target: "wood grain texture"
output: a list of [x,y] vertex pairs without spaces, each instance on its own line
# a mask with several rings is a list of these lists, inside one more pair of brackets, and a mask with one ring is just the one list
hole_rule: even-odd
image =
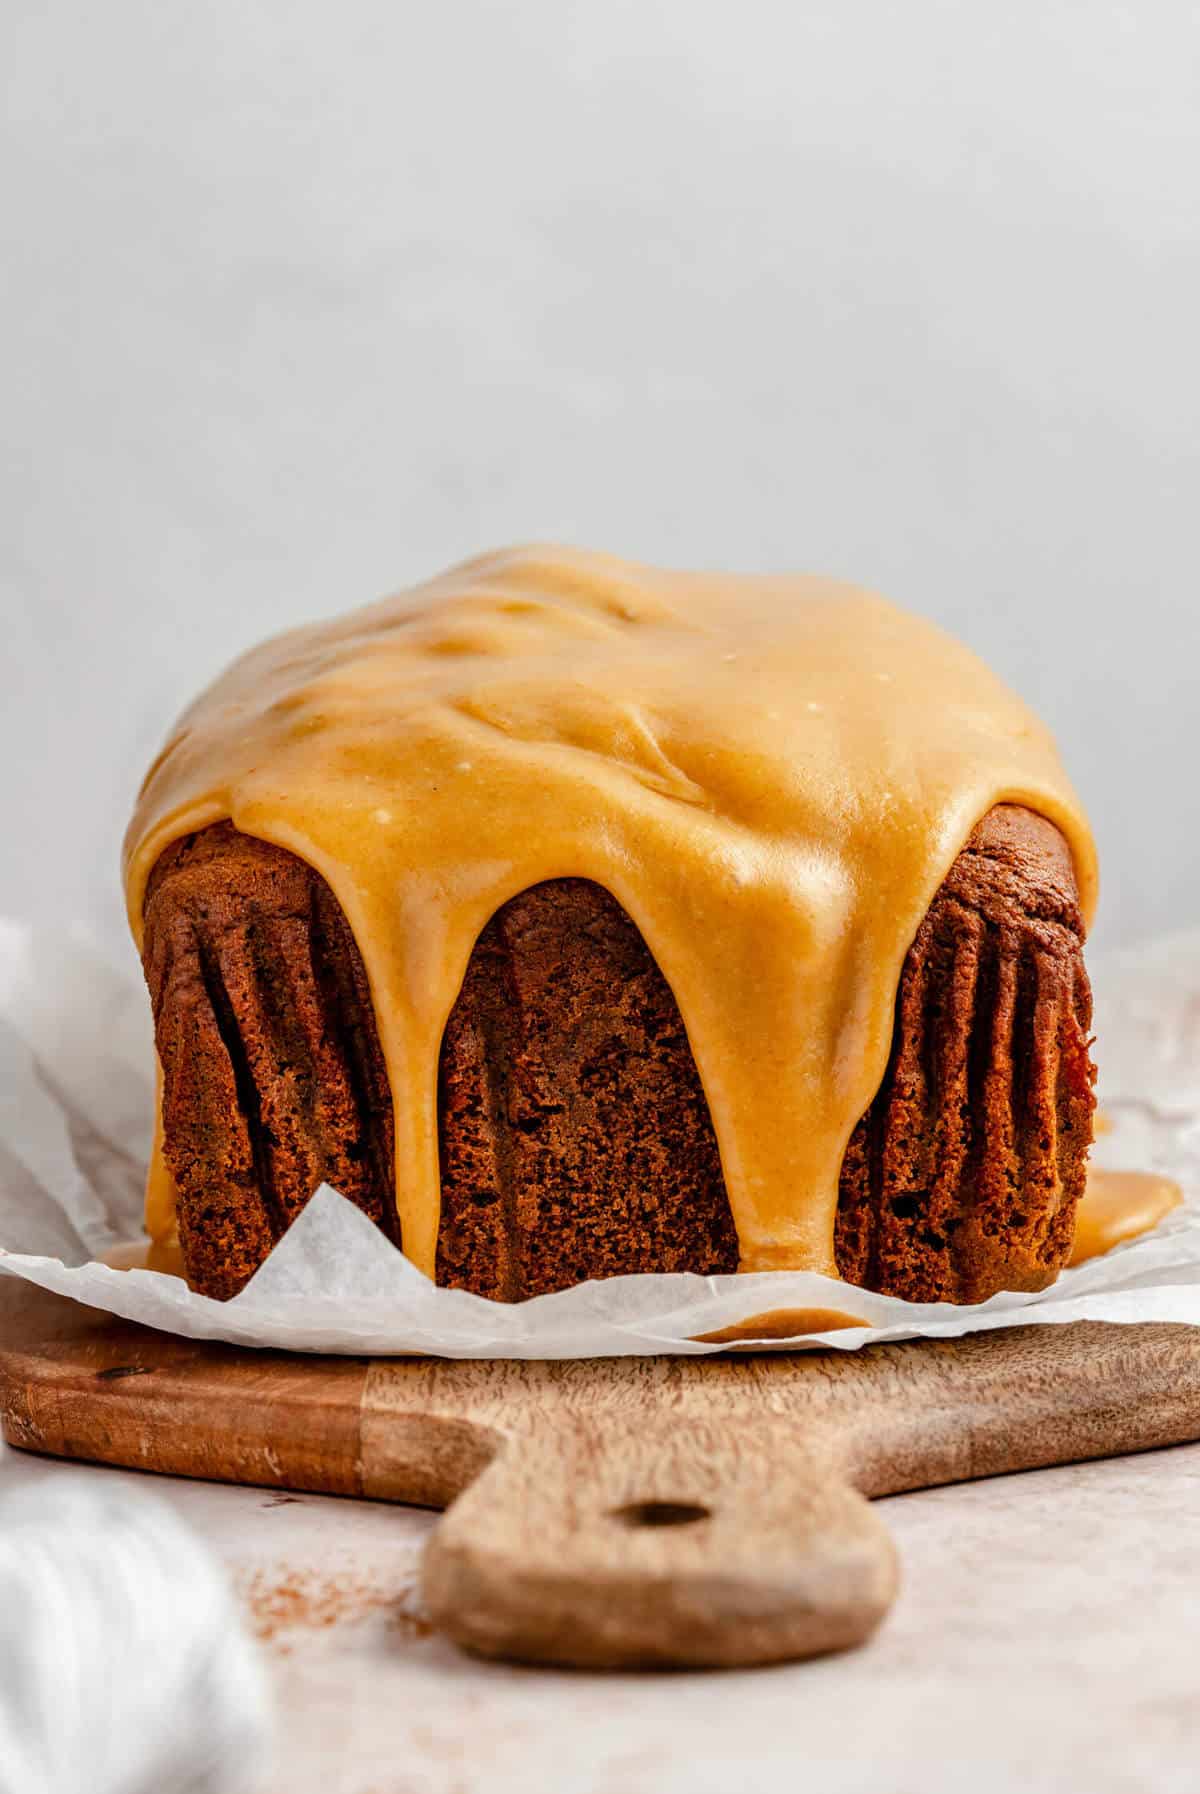
[[450,1507],[427,1546],[423,1589],[433,1621],[460,1644],[488,1655],[593,1667],[744,1665],[807,1656],[863,1642],[886,1613],[896,1586],[895,1552],[871,1496],[1200,1438],[1200,1328],[1079,1324],[839,1352],[542,1363],[314,1358],[188,1342],[123,1323],[40,1293],[0,1316],[0,1419],[10,1444],[36,1451],[175,1474]]

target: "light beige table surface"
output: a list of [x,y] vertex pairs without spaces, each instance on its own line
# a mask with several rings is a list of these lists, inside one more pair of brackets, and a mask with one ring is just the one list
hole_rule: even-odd
[[[432,1516],[377,1504],[157,1479],[153,1484],[224,1559],[271,1665],[281,1720],[277,1761],[263,1794],[669,1794],[802,1790],[807,1794],[989,1794],[993,1790],[1077,1791],[1081,1794],[1192,1793],[1200,1784],[1200,1445],[1133,1458],[1041,1472],[889,1499],[886,1513],[904,1565],[904,1592],[874,1644],[856,1654],[805,1665],[731,1674],[606,1677],[492,1666],[468,1660],[423,1627],[416,1587],[418,1556]],[[129,1473],[41,1461],[0,1447],[0,1491],[34,1476],[141,1479]]]

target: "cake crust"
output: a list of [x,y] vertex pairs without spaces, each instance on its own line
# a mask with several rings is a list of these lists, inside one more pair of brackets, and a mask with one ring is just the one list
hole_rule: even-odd
[[[739,1253],[708,1108],[675,999],[632,921],[606,890],[581,879],[538,884],[502,907],[481,933],[444,1035],[439,1070],[442,1199],[437,1281],[511,1302],[593,1277],[644,1271],[733,1272]],[[934,900],[904,963],[888,1072],[844,1155],[835,1241],[839,1271],[850,1281],[916,1300],[980,1301],[1000,1288],[1037,1289],[1050,1282],[1068,1255],[1091,1135],[1090,992],[1082,958],[1083,925],[1068,847],[1055,826],[1024,808],[1002,804],[980,822]],[[147,887],[143,956],[163,1073],[163,1144],[177,1190],[180,1241],[193,1287],[222,1298],[240,1290],[322,1180],[331,1182],[400,1244],[393,1193],[392,1106],[365,970],[347,923],[323,879],[290,853],[219,823],[174,843],[158,860]]]
[[891,1056],[879,1093],[853,1134],[843,1166],[835,1238],[839,1272],[851,1282],[916,1301],[979,1302],[1002,1289],[1035,1290],[1048,1286],[1069,1256],[1092,1136],[1094,1069],[1090,1060],[1091,993],[1082,953],[1084,932],[1069,851],[1055,826],[1023,808],[1005,805],[991,810],[955,861],[908,953],[900,985]]

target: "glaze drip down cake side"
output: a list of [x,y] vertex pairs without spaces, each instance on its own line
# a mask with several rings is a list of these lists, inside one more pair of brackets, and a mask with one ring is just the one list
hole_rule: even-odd
[[159,1147],[146,1216],[154,1240],[178,1239],[191,1285],[216,1297],[236,1294],[323,1181],[340,1190],[436,1281],[508,1301],[623,1272],[813,1269],[898,1296],[966,1302],[1050,1283],[1069,1256],[1091,1138],[1090,994],[1081,949],[1096,887],[1092,838],[1045,729],[962,646],[882,600],[824,579],[679,575],[557,548],[491,555],[378,605],[265,645],[236,663],[187,713],[148,777],[127,842],[127,897],[150,988],[161,1071]]

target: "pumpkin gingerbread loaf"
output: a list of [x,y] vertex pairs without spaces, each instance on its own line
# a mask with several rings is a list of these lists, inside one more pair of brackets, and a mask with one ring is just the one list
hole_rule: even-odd
[[153,1007],[161,1071],[160,1150],[147,1218],[154,1238],[177,1234],[191,1284],[219,1298],[240,1290],[322,1181],[335,1186],[438,1282],[508,1301],[619,1273],[813,1268],[898,1296],[966,1302],[1049,1283],[1068,1257],[1091,1137],[1090,994],[1081,951],[1095,883],[1091,839],[1044,729],[964,649],[882,601],[824,581],[680,577],[563,550],[488,556],[409,594],[256,650],[195,704],[149,775],[128,841],[127,886]]

